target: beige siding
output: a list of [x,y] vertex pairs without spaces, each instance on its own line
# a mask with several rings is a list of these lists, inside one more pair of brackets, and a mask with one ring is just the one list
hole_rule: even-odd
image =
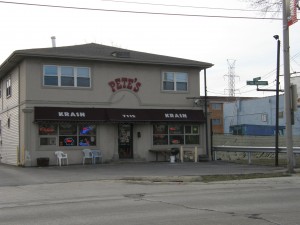
[[[39,61],[31,59],[26,61],[26,78],[27,88],[25,93],[20,97],[26,96],[26,104],[41,104],[50,106],[52,105],[90,107],[117,107],[162,108],[172,107],[181,108],[186,108],[193,107],[193,101],[187,99],[187,97],[199,97],[199,73],[197,69],[189,69],[174,67],[143,65],[136,65],[104,63],[95,63],[59,61]],[[43,87],[43,66],[48,64],[78,66],[86,66],[91,68],[92,88],[71,88]],[[173,92],[163,92],[162,89],[161,75],[163,71],[187,72],[189,75],[188,92],[183,93]],[[108,84],[112,80],[123,77],[132,78],[136,78],[142,85],[137,93],[127,89],[124,89],[113,92]]]
[[[78,61],[34,59],[25,59],[20,66],[20,98],[20,145],[20,164],[27,166],[35,166],[37,157],[49,157],[51,166],[56,164],[55,151],[60,150],[68,154],[69,164],[78,164],[82,163],[82,147],[78,146],[71,147],[51,146],[40,146],[38,131],[38,125],[34,123],[34,107],[78,107],[87,108],[91,107],[100,108],[146,108],[195,109],[194,101],[186,98],[199,96],[199,73],[198,69],[147,65],[135,65],[112,63]],[[89,88],[43,87],[43,65],[50,65],[54,65],[83,66],[91,68],[91,82],[92,86]],[[118,156],[118,124],[99,124],[97,132],[97,148],[103,149],[104,161],[116,160]],[[152,139],[152,124],[135,124],[133,128],[133,149],[134,159],[155,161],[154,155],[149,153],[149,149],[153,147]],[[180,93],[162,91],[162,73],[167,71],[174,72],[185,72],[189,74],[188,87],[188,91]],[[108,83],[114,79],[123,77],[137,79],[142,85],[137,93],[126,88],[113,92]],[[205,140],[202,136],[199,148],[204,149]],[[141,137],[137,138],[137,132],[141,132]],[[201,126],[201,131],[204,132],[204,126]]]

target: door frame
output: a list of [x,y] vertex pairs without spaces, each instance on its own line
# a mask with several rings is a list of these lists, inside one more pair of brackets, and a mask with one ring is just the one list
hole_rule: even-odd
[[[118,149],[119,159],[133,159],[133,124],[131,123],[119,123],[118,126]],[[127,133],[123,133],[123,137],[121,136],[122,128],[124,128],[126,129],[122,131]],[[123,145],[122,142],[126,142]],[[129,137],[128,139],[127,141],[127,137]],[[122,140],[123,138],[123,141]]]

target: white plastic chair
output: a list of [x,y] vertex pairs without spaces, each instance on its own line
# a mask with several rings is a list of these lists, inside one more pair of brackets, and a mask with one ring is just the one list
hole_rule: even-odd
[[93,154],[91,150],[89,149],[84,149],[82,150],[83,154],[83,166],[85,164],[85,160],[87,159],[91,159],[91,160],[92,165],[94,160],[93,159]]
[[96,164],[97,158],[99,159],[99,162],[103,163],[103,159],[101,150],[91,150],[93,155],[93,164]]
[[64,159],[67,164],[68,166],[68,158],[67,154],[61,151],[56,151],[55,154],[57,158],[57,165],[61,166],[61,164],[62,166]]

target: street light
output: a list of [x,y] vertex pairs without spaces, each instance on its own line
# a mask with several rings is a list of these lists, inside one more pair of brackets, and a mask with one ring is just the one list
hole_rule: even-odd
[[278,157],[279,149],[278,142],[279,124],[279,82],[280,64],[280,44],[279,35],[274,35],[275,40],[277,40],[277,67],[276,84],[276,125],[275,144],[275,166],[278,166]]

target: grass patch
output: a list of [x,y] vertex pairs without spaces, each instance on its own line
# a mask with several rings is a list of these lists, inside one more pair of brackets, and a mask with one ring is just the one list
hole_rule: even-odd
[[260,173],[257,173],[253,174],[237,174],[219,175],[206,175],[202,176],[202,182],[207,182],[223,181],[234,180],[253,179],[264,178],[283,177],[291,176],[290,174],[284,173],[268,173],[264,174]]

